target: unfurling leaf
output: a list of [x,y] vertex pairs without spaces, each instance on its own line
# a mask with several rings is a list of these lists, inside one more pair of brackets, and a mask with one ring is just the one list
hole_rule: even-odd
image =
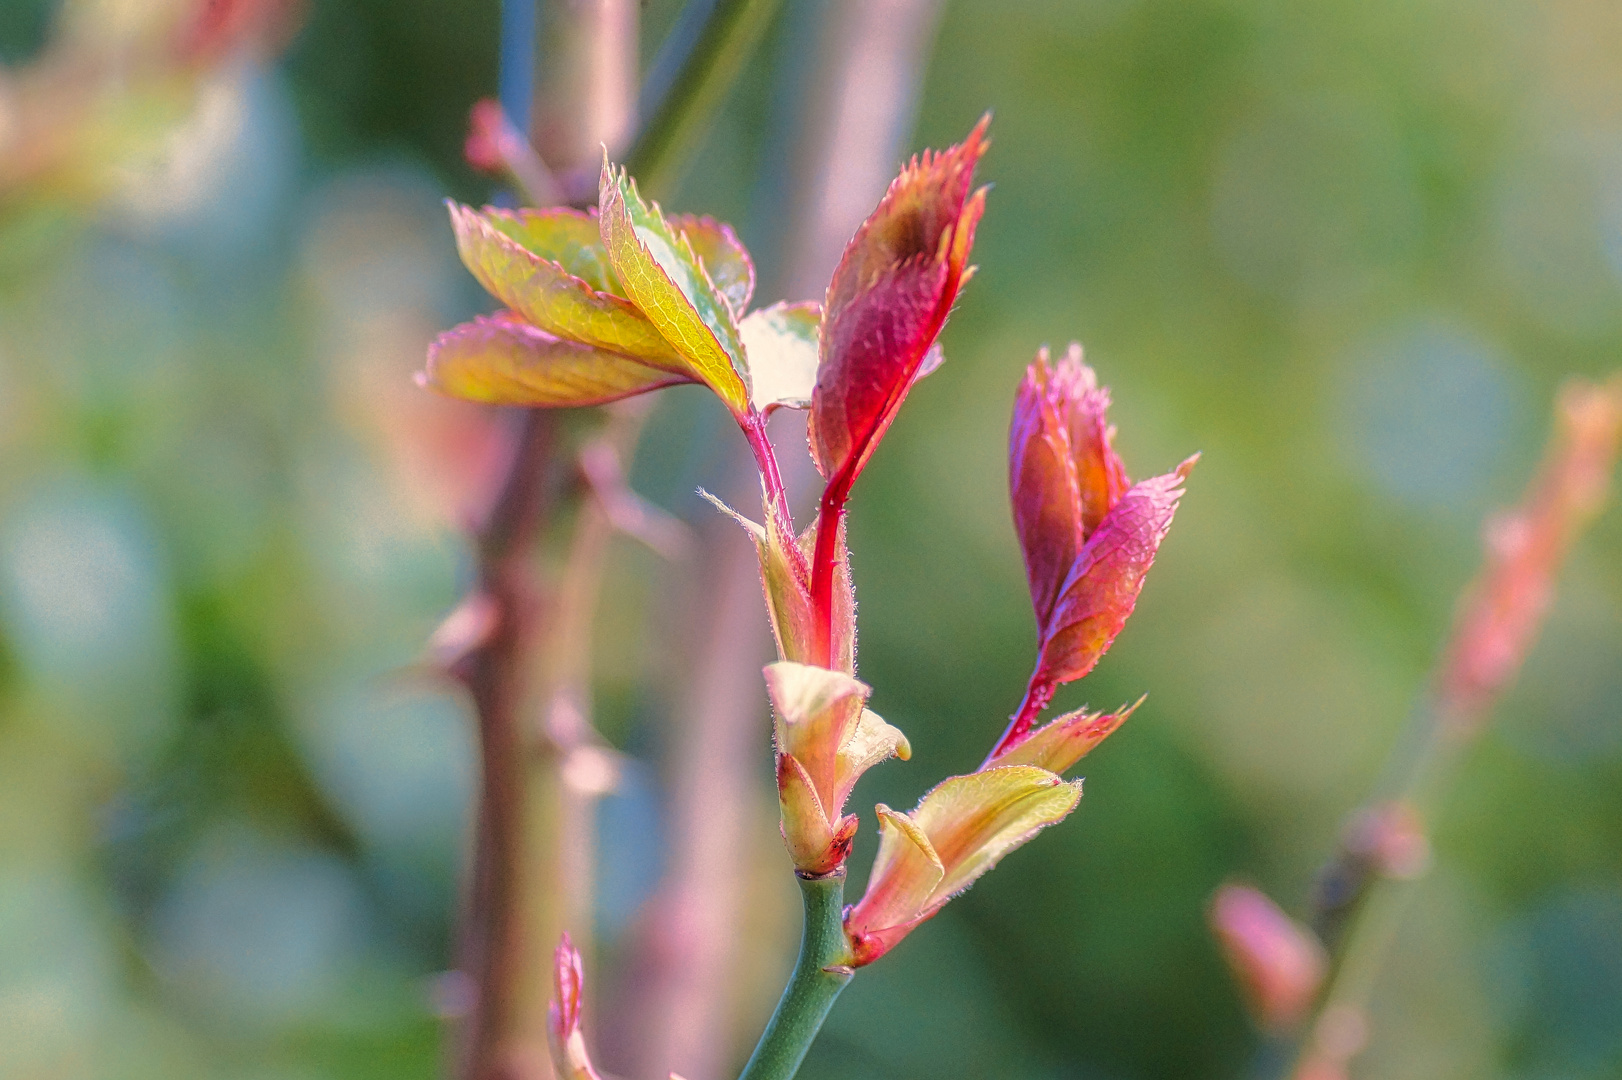
[[928,793],[909,816],[880,805],[881,845],[863,898],[846,914],[845,927],[856,965],[871,963],[991,868],[1005,855],[1069,814],[1080,799],[1080,782],[1067,783],[1047,770],[1025,765],[992,768],[946,780]]
[[940,153],[927,152],[903,169],[877,208],[852,238],[832,279],[825,303],[820,347],[821,357],[811,415],[811,446],[817,466],[836,491],[847,492],[922,370],[961,286],[971,272],[967,261],[984,203],[984,189],[971,193],[974,169],[986,146],[987,116],[962,144]]
[[852,817],[839,824],[839,832],[845,834],[843,843],[836,843],[836,830],[808,773],[792,754],[780,753],[777,763],[782,835],[796,869],[809,873],[828,873],[843,861],[855,831],[856,819]]
[[583,247],[562,246],[541,254],[531,250],[505,229],[523,233],[534,242],[544,223],[557,226],[559,234],[577,235],[567,218],[542,214],[520,217],[493,210],[481,212],[451,202],[450,212],[462,261],[486,289],[524,321],[559,338],[615,352],[679,374],[690,374],[686,363],[649,319],[628,299],[597,288],[553,257],[574,252],[581,257],[572,261],[573,270],[596,274],[600,284],[607,281]]
[[557,407],[599,404],[673,384],[691,381],[689,377],[645,364],[632,358],[586,345],[559,339],[505,312],[464,323],[438,336],[429,348],[423,384],[454,397],[496,404]]
[[775,514],[768,513],[766,525],[755,535],[767,609],[780,659],[804,662],[808,660],[813,629],[805,557],[791,537],[785,537]]
[[1094,371],[1083,363],[1080,345],[1072,343],[1065,357],[1050,369],[1048,349],[1042,348],[1019,388],[1010,432],[1009,479],[1015,525],[1025,558],[1030,589],[1039,624],[1046,622],[1065,578],[1087,538],[1130,486],[1123,466],[1112,446],[1114,431],[1107,423],[1109,392],[1098,386]]
[[1120,726],[1142,702],[1141,697],[1138,702],[1109,714],[1091,713],[1081,710],[1059,716],[991,758],[986,767],[1012,765],[1032,765],[1057,774],[1063,774]]
[[814,301],[796,304],[781,303],[754,312],[741,321],[739,329],[746,352],[751,388],[751,402],[763,414],[777,407],[806,408],[810,406],[817,375],[821,306]]
[[[828,624],[831,632],[829,658],[832,668],[854,673],[856,652],[856,603],[850,567],[850,555],[846,540],[846,527],[844,516],[839,515],[832,556],[832,578],[829,595]],[[820,518],[803,532],[798,541],[800,550],[808,560],[814,557],[822,522]],[[808,592],[807,601],[810,610],[815,611]]]
[[599,223],[608,258],[628,297],[684,361],[692,376],[708,385],[738,417],[747,414],[749,405],[743,350],[731,304],[702,265],[690,238],[664,218],[657,204],[643,204],[626,172],[612,168],[605,159],[599,190]]
[[1131,488],[1105,516],[1082,549],[1061,586],[1051,614],[1041,632],[1041,651],[1033,681],[1054,685],[1081,679],[1095,666],[1130,616],[1146,575],[1169,528],[1183,492],[1183,482],[1197,460],[1191,457],[1173,472],[1141,482]]
[[856,967],[873,962],[900,942],[910,931],[939,909],[931,901],[947,870],[928,837],[910,816],[880,803],[875,808],[879,820],[880,844],[862,901],[847,913],[844,926]]
[[[872,688],[849,675],[800,663],[780,661],[766,666],[764,673],[775,716],[774,734],[778,751],[795,756],[811,777],[825,806],[832,804],[835,787],[834,771],[837,753],[852,732]],[[839,808],[830,806],[830,815]]]
[[858,819],[843,814],[843,804],[862,772],[891,756],[909,757],[911,751],[903,734],[863,706],[871,689],[847,674],[784,660],[767,666],[764,672],[775,715],[774,725],[783,836],[798,870],[808,873],[829,873],[844,862]]
[[[778,515],[768,513],[764,527],[739,513],[702,489],[700,494],[743,527],[757,545],[765,602],[780,659],[802,663],[809,662],[814,619],[807,566],[816,539],[815,524],[797,539],[787,538],[778,523]],[[855,669],[855,602],[850,580],[849,557],[841,527],[837,540],[834,591],[833,648],[834,670],[853,676]]]
[[949,779],[927,794],[911,817],[929,837],[947,872],[936,888],[936,897],[941,903],[964,890],[1008,853],[1032,838],[1039,830],[1066,817],[1081,798],[1081,782],[1067,783],[1048,771],[1028,766],[1011,766]]
[[1022,705],[989,760],[994,760],[1022,740],[1058,685],[1084,677],[1107,650],[1133,610],[1145,576],[1170,525],[1183,491],[1182,485],[1199,456],[1188,458],[1174,472],[1132,485],[1112,445],[1115,430],[1107,423],[1108,394],[1082,359],[1080,345],[1072,344],[1063,359],[1050,366],[1047,348],[1040,350],[1018,390],[1010,433],[1009,475],[1014,522],[1024,555],[1038,630],[1039,657]]
[[857,781],[870,768],[892,757],[905,761],[911,758],[910,743],[901,731],[870,710],[863,709],[854,727],[837,753],[835,771],[835,801],[842,807]]

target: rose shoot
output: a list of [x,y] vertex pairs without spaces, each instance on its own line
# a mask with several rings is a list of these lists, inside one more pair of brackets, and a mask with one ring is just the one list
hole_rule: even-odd
[[[844,806],[863,772],[890,757],[909,758],[907,737],[867,707],[873,689],[856,678],[854,594],[845,539],[846,508],[854,483],[895,419],[912,385],[941,364],[938,337],[972,267],[968,262],[987,191],[973,187],[975,170],[988,145],[986,118],[958,145],[908,163],[845,249],[823,302],[781,303],[751,311],[755,279],[751,258],[728,226],[703,217],[668,214],[641,199],[630,176],[605,161],[596,213],[560,209],[509,211],[450,205],[462,261],[504,308],[444,333],[431,347],[422,383],[447,394],[492,403],[546,407],[591,406],[681,383],[704,384],[726,407],[752,449],[764,504],[759,524],[733,512],[757,545],[765,603],[780,659],[764,670],[771,705],[782,833],[807,904],[801,960],[744,1078],[790,1077],[852,970],[881,956],[1013,850],[1075,809],[1082,789],[1061,775],[1119,726],[1136,706],[1107,713],[1077,711],[1032,730],[1057,685],[1084,677],[1109,647],[1128,617],[1177,507],[1192,458],[1173,472],[1133,485],[1113,449],[1107,396],[1075,347],[1054,366],[1042,352],[1018,390],[1011,436],[1011,493],[1039,627],[1038,656],[1023,704],[978,771],[942,780],[910,814],[879,806],[880,851],[863,898],[842,910],[845,861],[859,822]],[[808,409],[810,454],[825,481],[815,521],[801,532],[793,522],[765,418],[782,407]],[[560,950],[555,1052],[565,1075],[591,1076],[577,1037],[578,962]]]

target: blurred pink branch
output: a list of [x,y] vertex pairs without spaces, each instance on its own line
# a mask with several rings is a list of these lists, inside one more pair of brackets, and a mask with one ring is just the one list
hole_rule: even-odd
[[1486,527],[1484,567],[1466,595],[1435,688],[1438,718],[1463,738],[1476,732],[1495,698],[1514,677],[1536,638],[1554,594],[1557,574],[1575,539],[1604,506],[1622,432],[1622,380],[1621,376],[1604,385],[1573,383],[1562,388],[1556,408],[1556,428],[1548,454],[1522,505],[1489,520]]
[[1367,1003],[1414,890],[1407,885],[1423,876],[1431,863],[1427,822],[1446,793],[1452,768],[1462,751],[1480,732],[1495,701],[1517,674],[1536,639],[1554,595],[1557,578],[1572,545],[1603,507],[1622,442],[1622,375],[1600,385],[1575,380],[1561,389],[1555,409],[1555,426],[1542,464],[1519,506],[1487,522],[1485,564],[1464,596],[1414,740],[1398,750],[1395,790],[1355,813],[1343,834],[1339,851],[1319,878],[1316,927],[1329,948],[1332,962],[1317,1008],[1302,1029],[1292,1073],[1294,1080],[1342,1080],[1368,1038]]
[[[525,412],[521,441],[488,521],[478,531],[479,583],[438,636],[474,643],[456,665],[473,697],[480,739],[481,785],[473,866],[458,945],[460,970],[473,990],[462,1028],[457,1073],[464,1080],[540,1080],[551,1072],[546,1050],[548,980],[553,944],[567,928],[589,945],[594,870],[593,805],[616,782],[617,762],[590,724],[590,645],[608,540],[637,503],[624,489],[620,461],[633,449],[648,407],[641,403],[609,411],[608,428],[584,451],[591,463],[569,471],[555,449],[556,419],[545,409]],[[580,144],[622,139],[635,117],[628,110],[636,89],[636,7],[632,0],[594,0],[567,7],[557,75],[546,87],[578,120],[564,162],[572,165]],[[466,150],[471,163],[508,174],[534,205],[553,205],[568,195],[524,136],[509,125],[499,105],[482,103],[474,109]],[[543,522],[568,485],[582,495],[561,576],[550,586],[540,578],[535,556]]]
[[475,169],[507,179],[517,187],[524,205],[538,207],[557,205],[566,201],[565,192],[527,138],[512,125],[497,99],[487,98],[476,101],[470,112],[469,131],[464,144],[464,157]]

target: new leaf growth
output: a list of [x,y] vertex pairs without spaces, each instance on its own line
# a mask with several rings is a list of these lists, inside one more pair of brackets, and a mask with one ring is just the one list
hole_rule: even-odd
[[[596,211],[449,208],[463,262],[505,308],[440,335],[421,381],[447,394],[493,403],[554,407],[597,404],[679,383],[704,384],[724,403],[750,444],[764,488],[761,524],[734,513],[757,545],[765,602],[780,658],[764,670],[771,701],[782,834],[802,883],[841,883],[858,820],[843,809],[860,775],[886,758],[911,756],[907,738],[866,706],[873,690],[855,677],[855,606],[844,528],[852,487],[916,381],[940,365],[939,334],[973,268],[968,262],[987,189],[974,189],[974,172],[987,147],[988,116],[957,146],[920,155],[904,168],[846,248],[822,303],[780,303],[747,314],[756,281],[750,258],[730,228],[707,218],[667,214],[641,199],[630,176],[605,161]],[[1112,447],[1107,394],[1074,346],[1055,366],[1041,352],[1019,388],[1010,442],[1011,494],[1039,629],[1038,657],[1023,704],[978,771],[942,781],[908,814],[879,805],[880,849],[864,896],[845,913],[841,937],[835,907],[827,910],[843,975],[880,957],[1013,850],[1076,808],[1082,787],[1061,777],[1137,708],[1071,713],[1031,730],[1057,685],[1086,675],[1122,629],[1177,506],[1192,458],[1173,472],[1132,485]],[[764,420],[780,407],[808,408],[810,452],[825,481],[815,521],[801,532],[794,525]],[[578,1025],[579,959],[566,940],[559,950],[552,1027],[554,1064],[565,1077],[593,1078]],[[775,1018],[762,1046],[799,1027],[790,1016]],[[805,989],[792,982],[783,1007],[793,1013]],[[766,1055],[799,1061],[803,1045]],[[823,986],[822,1009],[839,990]]]
[[1172,521],[1188,475],[1199,456],[1190,457],[1172,472],[1132,485],[1113,446],[1115,430],[1107,421],[1109,394],[1083,360],[1080,346],[1073,343],[1062,360],[1051,366],[1047,348],[1040,350],[1019,389],[1010,433],[1009,474],[1015,524],[1023,552],[1038,629],[1038,659],[1022,703],[992,755],[1002,754],[1023,740],[1058,685],[1085,677],[1109,648],[1133,610],[1145,576]]

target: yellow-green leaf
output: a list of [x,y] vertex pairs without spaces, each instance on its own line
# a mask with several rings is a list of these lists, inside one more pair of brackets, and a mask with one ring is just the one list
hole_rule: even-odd
[[911,815],[894,811],[882,803],[875,806],[880,825],[880,847],[869,876],[869,888],[858,907],[865,929],[877,930],[913,921],[925,910],[947,870],[927,835],[916,823]]
[[657,205],[643,204],[625,171],[612,169],[605,157],[599,196],[599,221],[608,257],[628,296],[688,364],[693,374],[712,388],[736,416],[747,415],[749,405],[742,346],[731,308],[699,262],[689,239],[665,221]]
[[835,792],[835,804],[841,808],[858,779],[869,769],[893,756],[904,761],[910,759],[911,750],[909,742],[901,731],[870,710],[864,709],[837,755],[836,764],[837,782]]
[[565,207],[509,210],[486,206],[480,213],[488,224],[538,257],[555,263],[569,274],[582,280],[596,290],[624,297],[604,250],[595,213]]
[[780,303],[754,312],[742,321],[739,328],[745,349],[753,406],[764,413],[782,405],[799,409],[809,408],[817,377],[821,306],[814,301],[795,304]]
[[560,338],[626,355],[669,371],[687,374],[688,366],[654,324],[629,300],[597,289],[556,262],[534,253],[473,208],[450,202],[449,207],[461,260],[489,292],[525,321]]
[[702,263],[708,277],[727,303],[735,319],[740,319],[747,309],[755,287],[755,272],[751,258],[731,227],[710,217],[682,214],[668,217],[669,224],[686,236],[694,253]]
[[781,660],[802,660],[810,656],[814,618],[809,597],[809,584],[802,570],[806,562],[804,554],[794,549],[794,539],[784,536],[777,523],[778,514],[766,514],[766,524],[756,539],[767,606]]
[[449,396],[496,404],[557,407],[600,404],[689,380],[687,376],[653,367],[626,356],[554,337],[504,312],[464,323],[440,335],[429,347],[426,368],[419,381]]
[[833,800],[836,787],[836,756],[854,729],[871,688],[844,673],[790,661],[780,661],[766,666],[764,672],[769,695],[774,708],[777,748],[780,754],[793,755],[807,771],[824,803],[835,814],[842,808]]
[[1081,797],[1080,783],[1067,783],[1051,772],[1031,766],[1006,766],[948,779],[927,794],[910,817],[929,838],[946,871],[930,902],[937,906],[966,888],[1008,853],[1033,837],[1039,830],[1068,816]]
[[1028,766],[994,768],[946,780],[928,793],[911,814],[898,814],[880,804],[881,844],[864,895],[846,917],[846,931],[855,965],[872,963],[998,862],[1000,858],[1070,812],[1080,798],[1080,783],[1067,784],[1051,772]]

